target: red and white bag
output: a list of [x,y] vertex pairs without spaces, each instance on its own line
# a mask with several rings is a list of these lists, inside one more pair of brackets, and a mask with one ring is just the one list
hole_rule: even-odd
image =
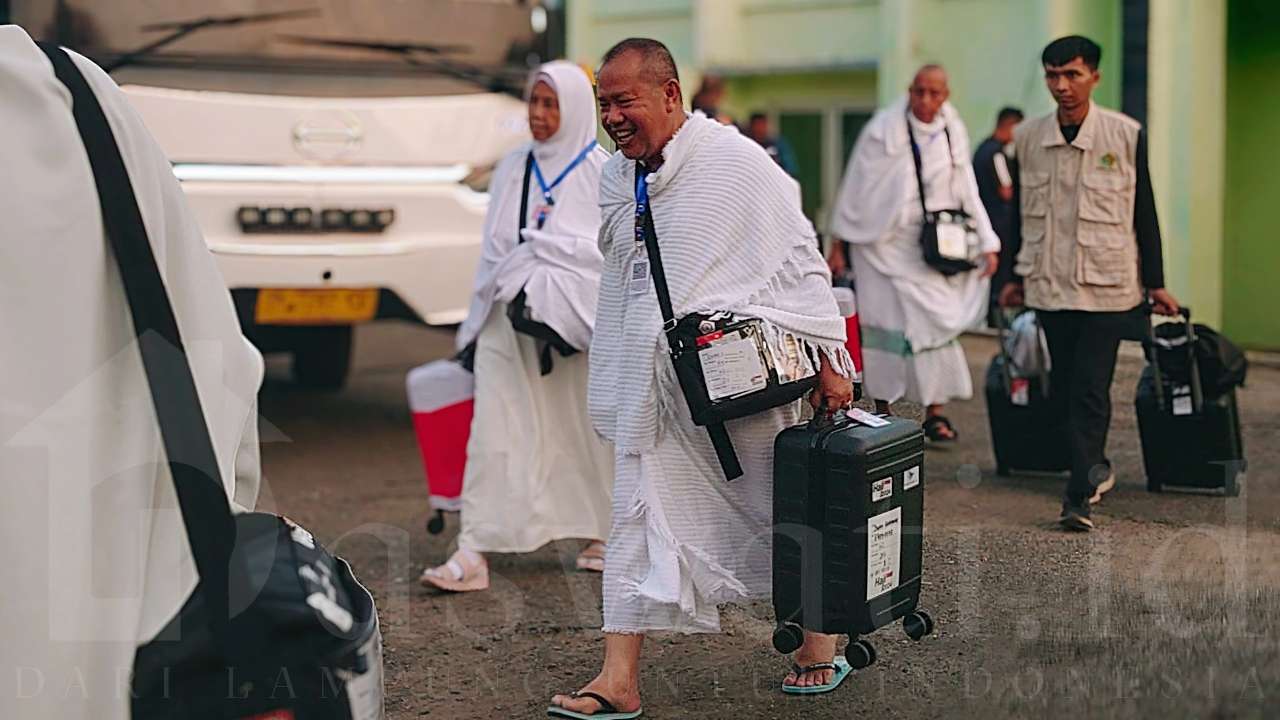
[[840,314],[845,318],[847,336],[846,345],[855,367],[860,377],[863,371],[863,363],[860,338],[860,327],[856,309],[856,296],[852,289],[845,287],[833,287],[833,293],[836,299]]
[[410,370],[406,380],[409,403],[425,472],[430,504],[436,512],[428,524],[429,531],[436,534],[443,529],[443,512],[459,511],[467,448],[473,415],[474,379],[473,374],[451,359],[441,359]]

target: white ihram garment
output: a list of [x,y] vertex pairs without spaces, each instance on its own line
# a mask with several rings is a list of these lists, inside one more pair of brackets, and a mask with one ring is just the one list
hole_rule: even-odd
[[[130,715],[128,684],[136,647],[151,640],[174,617],[195,586],[196,577],[117,266],[108,249],[92,173],[72,117],[69,94],[55,77],[49,62],[20,28],[0,26],[0,153],[5,168],[0,178],[0,324],[7,340],[0,347],[0,541],[7,554],[0,564],[0,717],[42,720],[123,720]],[[254,506],[259,482],[256,397],[264,369],[259,354],[243,339],[229,295],[167,160],[110,78],[82,57],[74,58],[102,105],[119,146],[187,349],[225,488],[240,509]]]
[[535,339],[515,332],[505,313],[507,305],[523,287],[535,319],[551,326],[570,344],[583,351],[588,348],[595,319],[601,260],[596,237],[599,228],[598,181],[607,154],[597,147],[552,191],[555,202],[541,231],[535,230],[537,209],[545,201],[535,179],[531,178],[525,244],[517,243],[520,196],[526,158],[531,148],[550,184],[595,138],[595,94],[584,72],[573,63],[555,62],[542,66],[529,85],[543,79],[556,90],[560,107],[561,127],[547,142],[528,145],[503,159],[494,174],[482,256],[470,315],[458,333],[459,348],[476,340],[474,413],[461,500],[460,548],[477,552],[528,552],[554,540],[568,538],[605,539],[610,525],[610,500],[613,481],[612,450],[591,428],[586,405],[588,355],[584,351],[566,358],[553,353],[553,371],[541,376]]
[[[849,242],[856,287],[864,360],[863,384],[867,396],[886,401],[905,399],[928,405],[972,397],[969,369],[957,337],[983,317],[990,282],[977,270],[948,277],[929,267],[924,261],[919,240],[923,218],[907,128],[907,104],[905,98],[876,114],[857,140],[830,223],[835,236]],[[980,200],[971,165],[967,129],[949,102],[930,125],[909,116],[920,149],[928,209],[962,208],[976,220],[983,253],[998,251],[999,243]],[[944,125],[950,131],[950,144],[943,130]]]
[[[590,409],[595,428],[617,444],[614,511],[603,584],[604,632],[633,633],[661,630],[713,633],[720,628],[717,604],[769,595],[773,444],[777,433],[800,420],[803,401],[727,423],[745,475],[727,483],[704,428],[693,426],[670,362],[652,282],[628,289],[631,267],[639,252],[634,237],[634,164],[617,153],[603,170],[601,247],[606,258],[591,363]],[[844,347],[844,324],[831,291],[829,273],[818,251],[814,230],[800,210],[799,188],[759,146],[736,131],[699,116],[690,116],[665,149],[663,166],[647,178],[655,224],[676,316],[717,309],[764,320],[773,330],[795,337],[815,361],[823,354],[840,373],[850,374],[853,366]]]

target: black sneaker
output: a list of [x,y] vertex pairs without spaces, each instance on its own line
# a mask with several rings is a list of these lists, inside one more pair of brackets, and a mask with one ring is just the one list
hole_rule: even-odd
[[1088,502],[1074,503],[1068,500],[1064,502],[1059,522],[1062,527],[1067,530],[1081,532],[1087,532],[1095,527],[1090,517],[1090,507]]

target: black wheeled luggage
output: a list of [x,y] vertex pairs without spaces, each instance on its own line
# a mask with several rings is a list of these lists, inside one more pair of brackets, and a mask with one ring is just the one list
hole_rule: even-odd
[[1135,402],[1148,490],[1156,493],[1168,488],[1220,492],[1228,497],[1239,494],[1240,477],[1246,468],[1234,386],[1206,395],[1202,384],[1195,326],[1190,322],[1190,310],[1183,308],[1183,333],[1170,338],[1165,331],[1159,339],[1154,332],[1143,345],[1149,362],[1140,377]]
[[920,424],[903,418],[873,416],[854,410],[857,420],[843,413],[782,431],[775,443],[774,482],[773,601],[777,624],[772,643],[779,652],[790,653],[803,643],[802,629],[829,634],[849,634],[847,657],[853,668],[866,667],[876,660],[873,646],[859,637],[901,618],[907,634],[918,641],[933,630],[932,618],[917,608],[921,588],[924,469],[924,438]]
[[[985,377],[985,395],[997,474],[1005,477],[1015,471],[1056,473],[1070,470],[1068,434],[1064,425],[1064,417],[1055,413],[1051,402],[1048,372],[1014,373],[1014,362],[1007,351],[1006,336],[1008,330],[1003,309],[996,312],[1000,351],[992,360]],[[1015,378],[1015,373],[1031,376]]]

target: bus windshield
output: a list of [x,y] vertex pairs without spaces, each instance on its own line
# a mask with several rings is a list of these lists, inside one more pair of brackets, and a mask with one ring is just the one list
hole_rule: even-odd
[[497,91],[517,94],[530,59],[546,54],[534,27],[541,5],[519,0],[295,0],[117,0],[11,0],[10,15],[35,38],[55,41],[89,56],[111,72],[117,82],[171,88],[298,96],[363,97],[450,95]]

